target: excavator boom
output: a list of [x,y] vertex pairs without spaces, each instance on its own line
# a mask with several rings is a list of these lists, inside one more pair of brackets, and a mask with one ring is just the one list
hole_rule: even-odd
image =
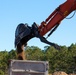
[[53,43],[46,40],[45,37],[43,37],[45,34],[51,30],[52,32],[48,35],[51,35],[59,25],[61,21],[65,18],[72,12],[76,10],[76,0],[67,0],[67,1],[60,5],[59,4],[59,8],[58,6],[52,14],[50,14],[50,15],[45,21],[41,22],[41,23],[38,27],[37,24],[34,22],[32,25],[32,27],[28,26],[28,24],[23,24],[23,23],[18,25],[15,32],[15,47],[17,48],[18,58],[18,59],[22,60],[26,59],[24,57],[24,49],[23,49],[25,45],[26,47],[27,43],[31,38],[36,37],[38,38],[43,42],[53,46],[57,49],[60,49],[59,46]]
[[57,7],[55,11],[51,14],[50,15],[46,20],[42,22],[40,26],[39,25],[40,35],[44,36],[42,35],[44,35],[49,31],[55,26],[58,24],[60,24],[61,21],[73,11],[76,10],[76,0],[68,0],[62,4],[58,7]]

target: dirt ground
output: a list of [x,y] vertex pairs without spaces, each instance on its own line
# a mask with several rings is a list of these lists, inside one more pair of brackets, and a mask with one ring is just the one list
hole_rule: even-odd
[[51,75],[69,75],[64,72],[60,71],[59,71],[57,72],[55,72]]
[[76,74],[68,74],[71,75],[76,75]]
[[56,71],[58,72],[54,72],[53,74],[47,74],[50,75],[76,75],[76,74],[67,74],[67,73],[60,71]]

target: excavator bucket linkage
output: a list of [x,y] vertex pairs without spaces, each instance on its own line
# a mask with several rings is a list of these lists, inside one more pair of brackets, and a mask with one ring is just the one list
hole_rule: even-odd
[[32,25],[32,27],[29,27],[28,24],[22,24],[22,23],[17,26],[15,34],[15,45],[16,47],[19,43],[23,45],[24,43],[26,47],[27,43],[31,38],[36,37],[40,39],[41,41],[42,42],[43,42],[50,45],[55,47],[56,49],[60,50],[60,48],[57,44],[47,41],[46,38],[40,35],[38,29],[38,25],[34,22]]

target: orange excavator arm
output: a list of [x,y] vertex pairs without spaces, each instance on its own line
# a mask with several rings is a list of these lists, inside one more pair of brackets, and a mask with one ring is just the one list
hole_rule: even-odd
[[43,37],[45,34],[51,30],[51,33],[49,35],[53,33],[53,32],[59,25],[61,21],[69,15],[72,11],[76,10],[76,0],[68,0],[55,9],[55,11],[51,14],[50,15],[46,20],[42,22],[40,26],[36,26],[38,25],[35,23],[32,24],[32,27],[28,26],[28,24],[24,24],[22,23],[17,26],[15,34],[15,45],[17,49],[18,57],[19,60],[24,60],[25,58],[24,51],[23,47],[24,49],[24,46],[26,46],[28,41],[32,38],[35,37],[39,38],[42,42],[46,43],[53,46],[57,49],[59,49],[58,45],[57,45],[46,40],[45,37]]
[[56,9],[46,20],[42,22],[40,26],[39,25],[40,35],[44,36],[42,35],[44,35],[49,31],[55,26],[59,24],[60,24],[61,21],[73,11],[76,10],[76,0],[67,0],[66,2],[62,4],[57,8]]

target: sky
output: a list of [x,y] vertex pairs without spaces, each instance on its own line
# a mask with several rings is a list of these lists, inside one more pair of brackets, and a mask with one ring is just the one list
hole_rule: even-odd
[[[18,24],[23,23],[28,23],[29,27],[30,26],[34,23],[32,22],[35,22],[40,25],[40,24],[43,20],[44,22],[46,18],[61,4],[65,2],[67,0],[0,0],[0,51],[6,50],[10,51],[11,49],[15,49],[14,45],[15,33],[16,28]],[[76,43],[76,34],[75,36],[76,32],[76,14],[73,18],[68,20],[69,19],[64,19],[61,23],[59,27],[57,29],[47,40],[51,41],[52,42],[57,43],[59,45],[64,45],[69,46],[73,43]],[[40,41],[38,38],[34,38],[32,39],[28,42],[28,46],[37,46],[42,49],[43,49],[45,48],[43,47],[48,45],[41,42]],[[67,17],[69,17],[74,13],[72,13]]]

